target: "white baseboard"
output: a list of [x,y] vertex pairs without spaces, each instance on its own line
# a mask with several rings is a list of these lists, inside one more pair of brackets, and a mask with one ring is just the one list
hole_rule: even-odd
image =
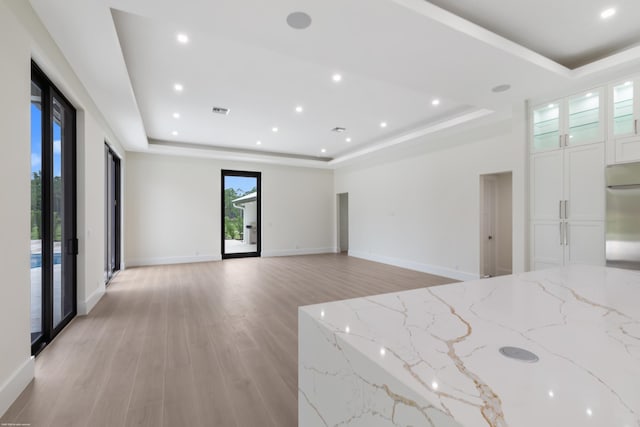
[[337,249],[328,247],[326,248],[314,248],[292,249],[281,250],[265,251],[263,250],[261,254],[264,257],[276,257],[285,256],[308,255],[318,254],[335,253]]
[[0,417],[2,416],[18,397],[34,377],[35,368],[34,363],[34,357],[29,357],[0,387]]
[[221,255],[206,255],[204,256],[167,257],[151,258],[142,258],[127,260],[126,265],[127,268],[134,267],[145,266],[164,265],[175,264],[194,263],[216,261],[221,261]]
[[477,274],[465,272],[444,267],[431,265],[427,264],[379,255],[357,251],[349,250],[348,255],[354,257],[396,266],[412,270],[450,278],[463,281],[475,280],[479,279],[479,275]]
[[79,301],[77,305],[77,314],[82,316],[84,315],[88,315],[95,306],[103,296],[105,292],[105,288],[104,284],[97,289],[84,301]]

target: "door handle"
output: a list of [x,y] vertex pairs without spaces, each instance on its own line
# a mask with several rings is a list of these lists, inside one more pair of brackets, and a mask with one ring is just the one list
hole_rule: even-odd
[[564,246],[568,246],[568,223],[564,223]]
[[565,134],[564,137],[564,146],[567,147],[568,145],[568,134]]
[[564,200],[564,218],[567,219],[568,219],[568,200]]
[[561,133],[559,136],[559,147],[561,148],[563,145],[563,136]]
[[638,135],[638,119],[635,119],[634,122],[634,134]]
[[564,245],[564,241],[563,222],[560,222],[559,225],[560,246]]

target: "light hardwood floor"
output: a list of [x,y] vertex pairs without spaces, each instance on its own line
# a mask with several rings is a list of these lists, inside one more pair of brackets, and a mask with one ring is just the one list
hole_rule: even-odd
[[263,426],[284,427],[297,425],[297,306],[449,283],[453,280],[334,254],[294,257],[238,259],[219,262],[129,269],[116,276],[106,294],[89,316],[76,318],[36,359],[36,378],[1,419],[0,423],[21,423],[33,426],[172,426]]

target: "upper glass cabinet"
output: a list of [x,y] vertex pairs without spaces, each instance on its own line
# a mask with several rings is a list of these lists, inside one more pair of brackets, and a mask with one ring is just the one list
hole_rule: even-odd
[[638,80],[629,80],[612,85],[611,122],[611,134],[615,139],[619,139],[629,137],[637,137],[639,132],[638,125],[640,97],[638,93],[640,89]]
[[603,89],[595,89],[553,102],[534,107],[532,114],[532,139],[531,150],[535,152],[558,149],[571,146],[600,142],[604,142],[604,120],[602,104],[603,96]]
[[559,148],[561,131],[560,112],[560,102],[553,102],[534,109],[533,114],[533,151],[540,151]]
[[601,92],[596,90],[588,92],[568,98],[568,140],[565,145],[571,146],[600,141],[603,140],[602,135],[602,121]]

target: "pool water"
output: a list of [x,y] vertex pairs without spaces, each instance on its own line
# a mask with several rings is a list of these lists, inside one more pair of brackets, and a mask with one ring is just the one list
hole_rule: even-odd
[[[31,254],[31,261],[30,259],[31,268],[38,268],[42,266],[42,254]],[[61,264],[62,258],[62,254],[60,253],[54,253],[53,256],[54,260],[54,264]]]

